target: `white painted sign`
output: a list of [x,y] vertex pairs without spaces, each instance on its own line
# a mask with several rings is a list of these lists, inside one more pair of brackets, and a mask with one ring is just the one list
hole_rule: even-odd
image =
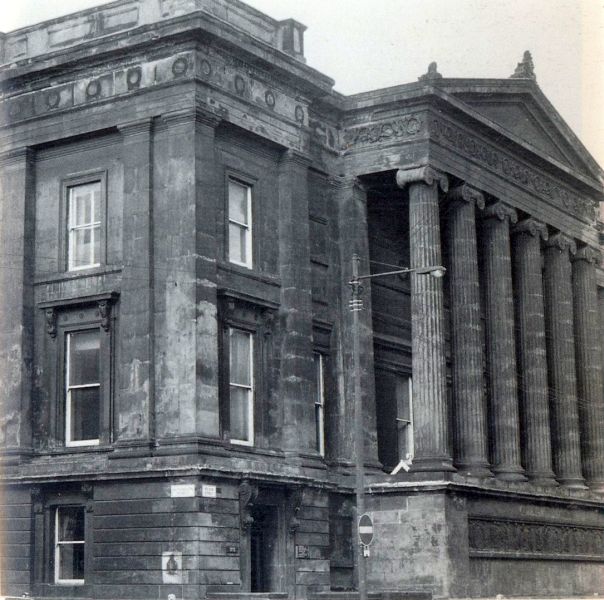
[[195,497],[195,484],[171,484],[171,497],[174,498]]
[[183,584],[182,569],[182,553],[175,551],[166,551],[162,553],[162,580],[164,584]]
[[211,498],[216,498],[217,496],[217,489],[215,485],[206,484],[202,484],[202,497]]

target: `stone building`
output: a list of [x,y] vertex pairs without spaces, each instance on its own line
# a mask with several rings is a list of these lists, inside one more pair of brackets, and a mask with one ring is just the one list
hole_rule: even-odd
[[540,91],[528,52],[509,79],[453,79],[440,76],[434,63],[416,82],[347,97],[333,91],[333,81],[304,63],[304,26],[294,20],[276,21],[236,0],[119,0],[113,3],[1,35],[0,371],[3,545],[0,592],[13,596],[110,599],[215,597],[222,593],[279,592],[295,599],[355,587],[352,316],[348,308],[352,254],[360,255],[362,273],[445,264],[447,276],[383,277],[366,285],[360,323],[367,508],[376,530],[366,563],[370,590],[431,591],[435,597],[604,593],[604,421],[602,333],[604,274],[599,266],[597,204],[604,199],[602,171]]

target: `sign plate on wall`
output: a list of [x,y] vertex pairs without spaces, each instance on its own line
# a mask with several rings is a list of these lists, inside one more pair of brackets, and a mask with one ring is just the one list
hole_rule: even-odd
[[195,497],[195,484],[172,484],[170,492],[171,492],[171,497],[174,498]]
[[359,519],[358,527],[359,537],[360,541],[363,545],[368,546],[372,543],[374,535],[373,522],[371,518],[368,514],[363,514]]
[[202,487],[202,494],[201,492],[202,497],[209,498],[216,498],[217,496],[217,489],[215,485],[205,484],[203,484]]

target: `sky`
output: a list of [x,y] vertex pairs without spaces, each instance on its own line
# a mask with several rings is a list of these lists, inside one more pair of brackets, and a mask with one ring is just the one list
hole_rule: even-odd
[[[600,164],[604,167],[604,0],[245,0],[249,4],[276,19],[295,18],[308,27],[305,37],[305,52],[308,64],[336,80],[335,90],[348,94],[414,81],[425,72],[430,62],[437,61],[439,71],[445,77],[505,78],[510,75],[526,49],[532,52],[538,83],[545,94]],[[0,31],[7,31],[101,4],[100,0],[0,0]]]

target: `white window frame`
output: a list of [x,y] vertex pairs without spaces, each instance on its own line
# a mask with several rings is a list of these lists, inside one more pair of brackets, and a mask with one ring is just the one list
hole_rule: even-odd
[[[99,267],[100,265],[101,246],[102,242],[101,233],[101,220],[97,221],[92,220],[88,223],[77,225],[73,224],[74,215],[76,214],[75,207],[75,200],[74,189],[97,184],[99,189],[98,208],[99,215],[101,214],[103,205],[102,199],[103,187],[101,180],[94,180],[67,186],[67,226],[68,248],[68,262],[67,267],[68,271],[75,271]],[[75,258],[75,240],[77,231],[87,230],[88,228],[91,232],[91,262],[78,265],[74,264]],[[91,198],[91,219],[94,219],[95,209],[94,193]],[[99,256],[94,257],[95,239],[99,237]]]
[[[66,333],[65,356],[65,445],[69,447],[94,446],[100,444],[100,438],[85,440],[72,440],[71,435],[72,403],[71,390],[76,389],[94,388],[95,387],[99,389],[99,402],[101,402],[101,385],[100,381],[97,383],[70,385],[70,356],[71,336],[90,331],[96,331],[96,329],[84,330],[74,331]],[[99,346],[101,341],[99,333]],[[100,346],[99,348],[99,361],[100,359]],[[99,366],[99,375],[100,373],[100,364]]]
[[[59,541],[59,514],[61,509],[66,508],[74,508],[70,505],[68,506],[57,506],[55,509],[55,521],[54,552],[54,582],[58,584],[67,585],[81,585],[85,584],[85,579],[62,579],[59,577],[60,571],[60,545],[71,545],[80,544],[84,545],[84,552],[86,552],[86,544],[85,539],[81,540],[67,541]],[[82,508],[84,511],[84,533],[86,526],[85,508],[79,506],[76,508]]]
[[230,442],[237,445],[254,446],[254,402],[255,390],[254,367],[254,334],[241,328],[233,327],[229,327],[229,362],[230,364],[232,349],[231,341],[233,331],[247,335],[249,340],[249,356],[250,386],[234,383],[231,380],[229,367],[229,432],[230,430],[230,409],[231,403],[230,393],[232,388],[244,389],[248,390],[248,440],[243,440],[230,437]]
[[318,446],[316,449],[321,456],[325,456],[325,433],[324,420],[325,398],[324,363],[324,355],[319,352],[314,352],[314,357],[319,357],[318,364],[318,374],[315,370],[315,377],[317,386],[315,398],[315,440],[318,440]]
[[[253,266],[253,249],[252,197],[252,186],[233,177],[227,177],[227,205],[228,221],[227,240],[229,240],[228,247],[228,259],[231,263],[251,269]],[[247,211],[247,224],[243,223],[232,218],[230,212],[230,187],[231,183],[242,187],[246,189]],[[245,237],[245,246],[247,261],[243,262],[238,260],[231,256],[230,239],[230,235],[231,223],[241,229],[246,230],[247,234]]]

